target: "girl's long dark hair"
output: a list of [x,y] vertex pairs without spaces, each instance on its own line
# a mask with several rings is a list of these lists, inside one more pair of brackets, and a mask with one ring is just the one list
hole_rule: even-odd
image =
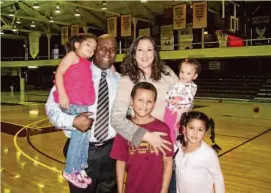
[[81,43],[81,42],[85,41],[85,40],[90,38],[96,40],[97,43],[97,37],[95,35],[91,34],[79,34],[71,36],[65,46],[67,51],[67,53],[71,51],[75,51],[76,49],[74,45],[77,42]]
[[169,75],[169,72],[168,72],[160,59],[160,56],[158,48],[155,42],[152,37],[146,36],[141,36],[134,40],[133,42],[129,48],[129,49],[121,65],[121,73],[124,77],[126,75],[130,77],[131,81],[135,84],[139,82],[139,81],[142,76],[146,78],[144,73],[138,66],[135,58],[136,52],[138,45],[141,40],[149,40],[152,44],[154,48],[154,59],[152,67],[151,79],[154,81],[158,81],[162,78],[162,74],[167,75]]
[[177,138],[177,140],[179,140],[183,146],[185,146],[187,145],[185,139],[185,137],[183,133],[183,126],[186,127],[188,123],[194,119],[197,119],[203,121],[205,125],[206,131],[207,132],[210,127],[210,138],[212,142],[212,148],[218,153],[221,149],[215,142],[215,133],[214,128],[215,130],[215,124],[213,119],[208,117],[207,115],[201,112],[195,111],[190,111],[192,112],[185,113],[182,115],[180,123],[180,134]]

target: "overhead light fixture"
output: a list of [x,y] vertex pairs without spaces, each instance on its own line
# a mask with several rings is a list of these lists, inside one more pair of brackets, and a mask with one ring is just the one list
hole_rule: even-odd
[[50,18],[49,22],[51,23],[54,23],[53,17],[51,15]]
[[208,31],[204,31],[204,35],[208,35]]
[[2,36],[4,33],[4,32],[1,28],[0,33]]
[[15,12],[12,5],[11,6],[11,7],[9,15],[10,17],[14,17],[15,16]]
[[21,24],[20,18],[17,18],[16,23],[17,24]]
[[36,21],[32,21],[32,24],[31,22],[30,27],[35,28],[36,27],[35,22]]
[[58,3],[56,6],[55,13],[59,14],[60,13],[61,13],[60,7]]
[[102,1],[102,5],[101,10],[107,10],[107,5],[106,1]]
[[40,8],[38,3],[36,2],[35,2],[32,7],[35,9],[39,9]]
[[54,23],[53,14],[51,11],[50,17],[48,18],[50,18],[49,21],[50,23]]
[[145,3],[149,0],[139,0],[143,3]]
[[74,16],[79,17],[80,17],[79,7],[77,5],[76,10],[76,11],[74,15]]
[[17,32],[18,31],[16,27],[16,25],[14,25],[12,29],[13,32]]

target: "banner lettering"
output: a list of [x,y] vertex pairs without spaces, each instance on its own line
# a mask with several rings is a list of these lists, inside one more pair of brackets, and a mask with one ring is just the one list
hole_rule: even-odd
[[71,36],[76,35],[79,33],[79,25],[71,25]]
[[115,17],[111,17],[107,18],[107,33],[112,35],[113,37],[117,37],[117,17],[113,16]]
[[68,33],[68,27],[62,27],[61,30],[61,44],[63,45],[67,43],[68,41],[68,36],[69,38]]
[[174,50],[174,41],[173,30],[172,25],[167,25],[165,26],[161,26],[161,50]]
[[130,24],[132,24],[131,19],[132,21],[132,15],[130,14],[126,15],[121,15],[121,36],[124,37],[131,36],[131,29],[132,25]]
[[192,23],[188,23],[190,24],[187,24],[187,28],[186,29],[178,30],[178,34],[179,46],[178,44],[179,50],[192,49],[193,35]]
[[194,2],[193,5],[193,28],[206,28],[207,26],[207,2]]
[[186,27],[186,4],[183,4],[179,5],[173,6],[173,30],[185,29]]

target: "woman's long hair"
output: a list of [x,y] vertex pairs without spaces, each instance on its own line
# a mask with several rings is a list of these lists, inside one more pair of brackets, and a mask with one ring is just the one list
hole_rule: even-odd
[[138,66],[135,57],[137,48],[140,41],[145,40],[149,40],[152,44],[154,48],[154,59],[152,67],[151,77],[150,78],[154,81],[159,81],[161,78],[163,73],[165,75],[169,75],[169,74],[160,59],[160,56],[158,48],[155,42],[152,37],[146,36],[141,36],[134,40],[129,49],[121,65],[121,72],[124,77],[125,75],[129,76],[131,80],[134,84],[138,83],[142,75],[145,79],[146,78],[144,73]]

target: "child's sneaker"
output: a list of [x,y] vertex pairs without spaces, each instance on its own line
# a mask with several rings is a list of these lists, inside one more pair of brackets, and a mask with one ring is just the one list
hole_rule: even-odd
[[67,178],[66,179],[77,187],[80,188],[87,188],[88,184],[83,180],[79,171],[75,171],[70,174],[64,171],[63,172],[63,177]]
[[92,179],[89,177],[85,171],[86,170],[80,170],[81,177],[82,177],[84,181],[88,184],[91,184],[92,183]]

